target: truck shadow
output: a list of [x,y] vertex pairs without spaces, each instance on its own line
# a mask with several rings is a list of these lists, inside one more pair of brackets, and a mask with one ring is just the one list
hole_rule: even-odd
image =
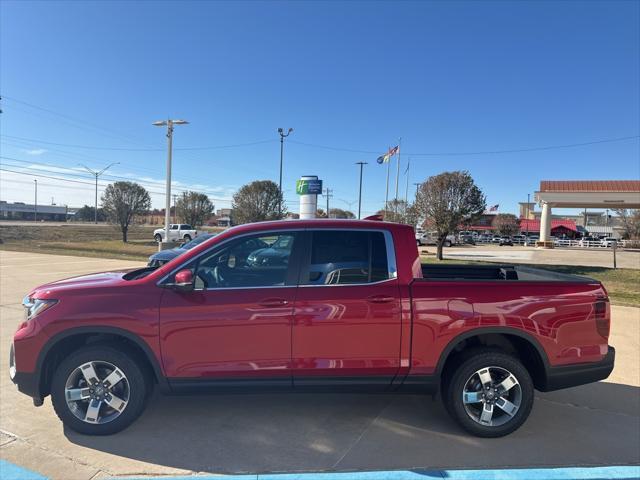
[[637,464],[640,460],[640,387],[601,382],[563,391],[538,394],[531,417],[521,429],[508,437],[497,439],[480,439],[466,434],[448,417],[440,401],[425,396],[390,394],[266,394],[183,396],[163,396],[155,393],[142,417],[129,429],[110,437],[88,437],[65,429],[65,436],[75,444],[120,456],[164,466],[201,472],[222,473],[392,469],[487,468],[530,466],[555,466]]

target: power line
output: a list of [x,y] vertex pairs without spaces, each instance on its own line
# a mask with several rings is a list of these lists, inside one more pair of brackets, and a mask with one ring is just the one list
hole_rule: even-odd
[[[83,181],[61,177],[54,177],[49,175],[45,175],[41,173],[33,173],[29,172],[12,170],[0,167],[0,170],[12,173],[29,176],[33,176],[80,184],[95,186],[95,184]],[[158,185],[153,185],[143,182],[138,181],[138,183],[148,189],[153,195],[166,195],[165,192],[151,190],[154,188],[162,188]],[[87,175],[78,175],[70,173],[57,172],[44,170],[48,173],[55,173],[59,175],[74,176],[83,178]],[[225,199],[221,198],[209,197],[211,200],[219,202],[228,202],[232,199]],[[182,193],[190,191],[186,189],[174,187],[175,191]],[[104,189],[110,184],[101,183],[97,184]],[[211,193],[211,190],[199,190],[204,193]],[[29,167],[23,167],[15,165],[8,165],[11,166],[26,169]],[[132,179],[124,177],[118,177],[120,178],[124,178],[128,181],[135,181]],[[111,176],[105,174],[104,177]]]
[[[63,172],[46,169],[37,169],[33,167],[18,165],[12,165],[5,162],[2,164],[23,169],[41,171],[63,175],[82,178],[86,178],[86,175],[82,173],[78,170],[73,168],[46,163],[26,161],[6,156],[0,156],[0,159],[4,159],[16,162],[43,166],[48,167],[52,167],[59,170],[67,170],[70,172]],[[103,177],[115,180],[134,181],[148,188],[160,188],[161,180],[156,181],[157,184],[131,177],[127,177],[119,175],[109,174],[104,174]],[[176,191],[185,192],[185,191],[194,190],[211,193],[213,190],[204,190],[196,188],[180,188],[175,186]],[[209,197],[212,199],[218,201],[226,201],[228,200]]]
[[[640,135],[629,136],[603,139],[586,142],[534,147],[530,147],[513,149],[506,149],[486,151],[458,152],[428,152],[424,153],[404,152],[406,155],[417,156],[465,156],[512,153],[516,153],[557,149],[571,148],[606,143],[620,142],[640,138]],[[360,150],[307,143],[291,140],[290,143],[311,147],[352,153],[367,154],[378,154],[382,150]]]
[[[143,144],[120,132],[80,119],[43,107],[9,96],[3,95],[3,99],[7,99],[11,101],[48,114],[56,116],[65,120],[63,121],[73,127],[90,131],[97,131],[102,132],[103,136],[106,132],[108,137],[121,138],[130,143],[139,144]],[[18,108],[16,110],[37,116],[35,112]]]
[[[60,146],[65,147],[95,150],[116,151],[137,151],[144,152],[165,151],[165,148],[140,148],[118,147],[97,146],[61,143],[29,138],[3,134],[2,137],[18,140],[32,142],[38,144]],[[183,147],[173,149],[177,151],[190,151],[209,150],[233,148],[237,148],[269,143],[274,143],[278,140],[270,139],[262,140],[250,142],[234,144],[207,146]]]
[[[110,162],[110,160],[94,157],[94,156],[76,152],[71,152],[57,148],[53,148],[47,145],[46,147],[47,151],[57,152],[57,156],[59,156],[75,160],[79,160],[98,165]],[[130,170],[135,171],[144,172],[145,174],[162,175],[162,173],[153,169],[141,167],[137,165],[132,165],[120,162],[122,166]],[[35,144],[20,140],[16,140],[17,143],[5,140],[0,140],[0,143],[8,145],[23,150],[34,146]],[[176,174],[176,180],[180,180],[184,182],[192,182],[197,183],[203,179],[187,176],[180,174],[179,178]],[[201,162],[205,160],[198,157],[193,156],[192,152],[181,152],[181,156],[187,155],[191,159]],[[228,168],[221,166],[215,167],[219,170],[235,171],[237,169],[235,165]],[[267,175],[272,172],[252,167],[254,171],[263,173]],[[25,161],[14,159],[16,161],[38,164],[40,162],[32,161]]]

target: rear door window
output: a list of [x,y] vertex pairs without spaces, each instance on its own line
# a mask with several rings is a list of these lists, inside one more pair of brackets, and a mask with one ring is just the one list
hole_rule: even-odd
[[389,271],[385,237],[382,232],[339,230],[320,230],[311,232],[311,247],[309,264],[307,268],[303,270],[301,284],[309,285],[366,284],[385,280],[391,278]]

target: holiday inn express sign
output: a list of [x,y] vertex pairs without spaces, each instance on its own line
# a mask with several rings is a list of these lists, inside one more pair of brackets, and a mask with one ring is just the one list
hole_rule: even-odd
[[322,180],[316,179],[300,179],[296,181],[296,193],[299,195],[318,194],[322,194]]

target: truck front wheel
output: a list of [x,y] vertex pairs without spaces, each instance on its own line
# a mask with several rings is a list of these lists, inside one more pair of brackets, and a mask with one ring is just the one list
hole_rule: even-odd
[[52,379],[51,392],[53,406],[58,416],[66,426],[79,433],[90,435],[109,435],[120,431],[127,427],[142,413],[150,386],[142,370],[133,358],[119,350],[106,345],[94,345],[77,351],[62,361],[56,370]]
[[445,390],[443,399],[451,416],[468,432],[481,437],[501,437],[518,429],[527,419],[533,406],[534,386],[528,371],[515,357],[504,353],[488,350],[481,350],[464,361],[453,372]]

